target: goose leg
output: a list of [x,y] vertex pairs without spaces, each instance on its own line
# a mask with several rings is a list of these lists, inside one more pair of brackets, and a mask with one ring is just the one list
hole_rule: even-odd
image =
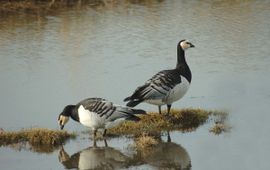
[[160,115],[161,113],[161,105],[158,105],[159,113]]
[[171,139],[169,131],[167,131],[167,142],[171,142]]
[[95,138],[93,142],[93,147],[97,147],[96,140]]
[[97,139],[96,138],[97,129],[95,129],[93,133],[93,140]]
[[108,147],[107,140],[105,138],[104,141],[105,147]]
[[170,114],[171,104],[167,104],[167,115],[169,115]]
[[108,129],[104,129],[103,136],[103,138],[105,138],[107,130]]

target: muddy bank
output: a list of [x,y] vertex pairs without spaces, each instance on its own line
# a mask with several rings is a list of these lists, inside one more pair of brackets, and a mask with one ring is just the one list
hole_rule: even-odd
[[138,4],[147,5],[151,4],[155,2],[161,2],[164,0],[109,0],[42,0],[3,0],[0,4],[0,13],[4,14],[9,13],[26,13],[42,15],[48,14],[63,10],[63,8],[76,8],[78,9],[90,7],[93,8],[106,7],[110,8],[120,4],[128,5],[131,4]]
[[6,13],[15,13],[13,14],[20,13],[40,14],[47,14],[56,10],[61,10],[62,8],[81,7],[84,5],[94,5],[92,6],[102,5],[101,1],[95,1],[75,0],[47,0],[43,1],[37,0],[3,0],[0,5],[0,12],[5,14]]

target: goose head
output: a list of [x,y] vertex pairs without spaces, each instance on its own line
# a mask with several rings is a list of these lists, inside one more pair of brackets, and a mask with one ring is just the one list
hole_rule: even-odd
[[72,105],[67,105],[59,115],[58,118],[58,123],[60,126],[61,130],[64,128],[65,124],[69,121],[69,117],[71,116],[74,106]]
[[193,44],[188,41],[184,39],[185,40],[181,40],[178,44],[179,47],[183,50],[187,50],[187,49],[195,47]]

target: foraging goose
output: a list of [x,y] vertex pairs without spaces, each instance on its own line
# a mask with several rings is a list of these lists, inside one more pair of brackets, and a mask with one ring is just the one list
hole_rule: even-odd
[[125,168],[125,169],[132,165],[132,163],[131,158],[127,156],[120,151],[114,148],[110,147],[89,147],[78,152],[70,156],[69,155],[64,149],[63,147],[62,147],[59,152],[59,153],[58,157],[60,162],[64,165],[65,169],[75,169],[88,170],[107,169],[111,170],[112,169],[121,169]]
[[105,136],[107,128],[108,128],[112,127],[126,120],[137,121],[141,119],[134,114],[145,114],[145,111],[137,109],[133,109],[128,107],[119,106],[114,104],[113,103],[101,98],[89,98],[82,101],[75,105],[67,105],[60,114],[58,118],[58,122],[61,128],[62,129],[63,129],[65,124],[68,122],[70,116],[73,120],[74,120],[81,123],[83,125],[91,128],[94,132],[93,134],[95,140],[97,130],[100,129],[104,129],[103,136]]
[[188,65],[187,65],[185,57],[185,52],[188,48],[195,47],[195,46],[186,40],[181,40],[177,46],[177,64],[175,69],[161,71],[156,74],[143,85],[137,88],[134,93],[130,96],[124,99],[124,101],[128,101],[127,106],[132,107],[137,105],[142,102],[150,103],[151,104],[158,105],[160,115],[161,113],[161,105],[167,104],[167,114],[169,114],[172,103],[182,98],[187,91],[191,82],[192,75]]

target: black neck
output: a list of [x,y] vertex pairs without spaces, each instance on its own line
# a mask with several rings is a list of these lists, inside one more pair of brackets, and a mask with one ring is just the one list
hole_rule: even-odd
[[74,104],[70,113],[70,117],[74,120],[79,122],[78,109]]
[[180,73],[190,82],[191,82],[191,78],[192,78],[191,72],[188,65],[187,65],[185,57],[185,51],[179,46],[181,45],[178,45],[177,50],[177,62],[176,69],[179,70]]
[[180,67],[187,66],[186,60],[185,57],[185,52],[179,45],[177,48],[177,63],[176,68]]

